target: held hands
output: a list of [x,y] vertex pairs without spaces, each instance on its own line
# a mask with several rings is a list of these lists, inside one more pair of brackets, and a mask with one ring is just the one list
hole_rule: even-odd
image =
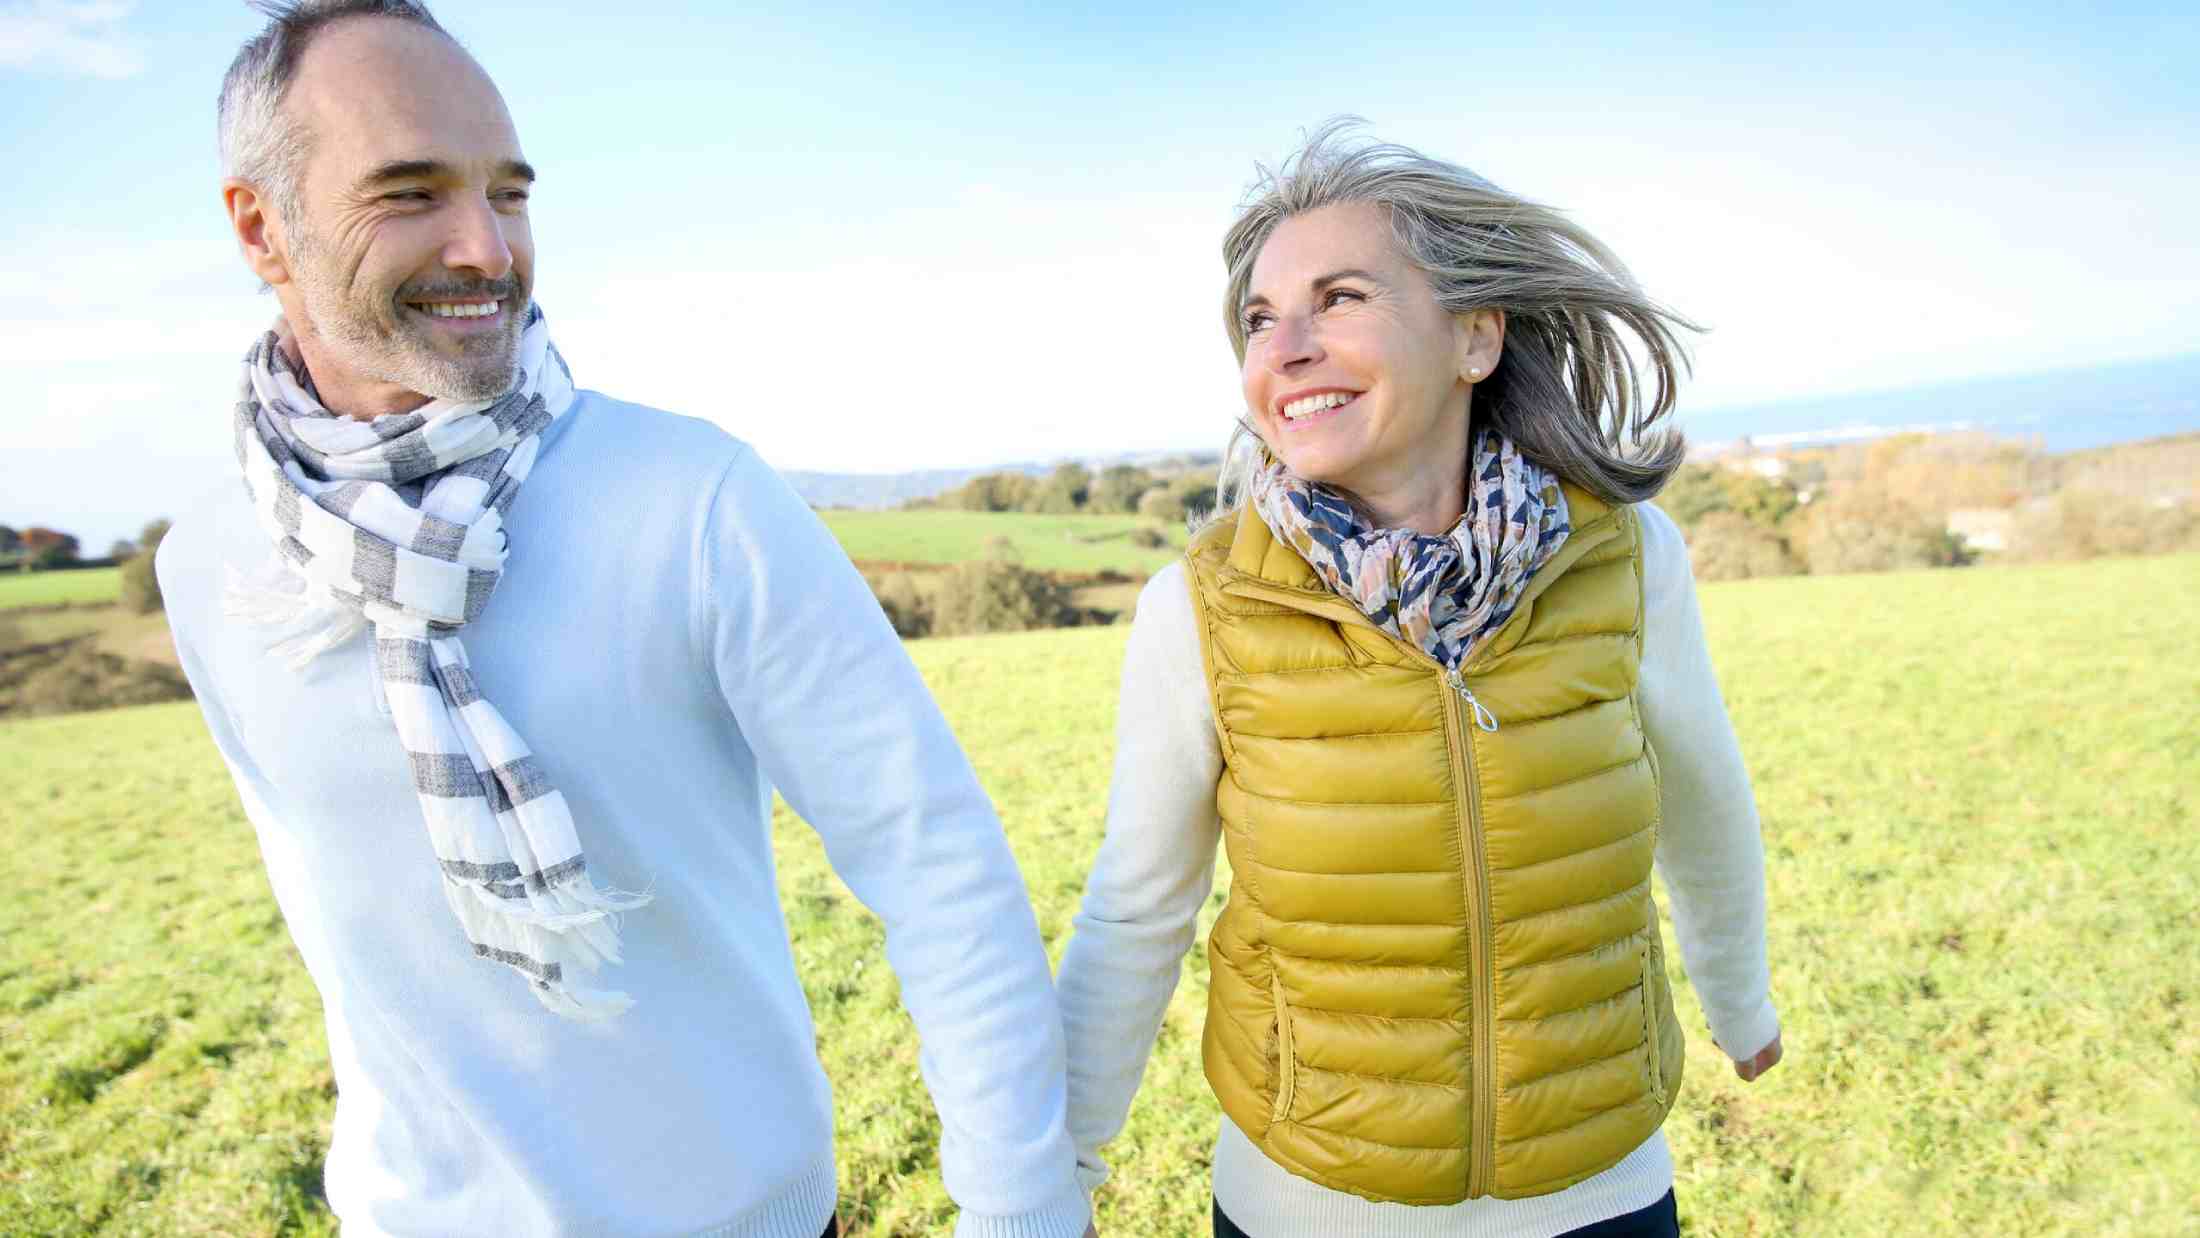
[[1753,1082],[1780,1062],[1782,1055],[1781,1038],[1776,1034],[1771,1042],[1749,1059],[1734,1061],[1734,1068],[1739,1078],[1746,1082]]

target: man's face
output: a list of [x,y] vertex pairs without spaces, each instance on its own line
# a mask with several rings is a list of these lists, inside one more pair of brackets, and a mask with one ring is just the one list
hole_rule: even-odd
[[519,334],[531,297],[533,252],[526,205],[533,174],[522,158],[513,125],[493,84],[468,56],[437,33],[397,20],[368,18],[345,21],[327,30],[308,48],[284,104],[309,133],[310,152],[299,180],[297,209],[280,230],[291,281],[277,290],[317,385],[379,404],[402,392],[429,398],[480,400],[502,395],[516,382]]

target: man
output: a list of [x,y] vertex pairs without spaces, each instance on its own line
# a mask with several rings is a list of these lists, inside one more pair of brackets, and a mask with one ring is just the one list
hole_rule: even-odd
[[831,1102],[776,897],[767,818],[773,786],[819,830],[839,875],[885,921],[888,953],[923,1041],[921,1068],[944,1122],[940,1156],[962,1235],[1077,1237],[1089,1219],[1064,1126],[1062,1040],[1045,958],[1017,870],[987,800],[875,603],[819,522],[751,451],[710,425],[575,390],[533,302],[528,166],[496,87],[421,6],[404,0],[264,4],[270,25],[241,51],[222,89],[223,200],[247,265],[275,291],[283,320],[249,352],[233,427],[244,484],[179,523],[157,558],[178,651],[259,839],[275,894],[324,1003],[338,1094],[326,1194],[349,1234],[699,1234],[809,1238],[834,1229]]

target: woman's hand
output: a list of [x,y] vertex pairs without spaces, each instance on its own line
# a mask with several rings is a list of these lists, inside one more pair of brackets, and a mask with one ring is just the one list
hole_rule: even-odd
[[1778,1064],[1782,1057],[1782,1046],[1780,1037],[1777,1033],[1772,1041],[1750,1059],[1734,1061],[1734,1068],[1739,1078],[1746,1082],[1752,1082]]

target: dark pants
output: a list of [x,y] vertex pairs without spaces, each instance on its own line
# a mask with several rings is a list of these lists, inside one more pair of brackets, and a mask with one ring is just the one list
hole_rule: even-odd
[[821,1235],[821,1238],[839,1238],[840,1231],[836,1215],[830,1219],[827,1226]]
[[[1569,1231],[1564,1238],[1679,1238],[1675,1195],[1669,1190],[1662,1199],[1646,1208]],[[1215,1238],[1251,1238],[1224,1214],[1217,1203],[1213,1207],[1213,1226]]]

